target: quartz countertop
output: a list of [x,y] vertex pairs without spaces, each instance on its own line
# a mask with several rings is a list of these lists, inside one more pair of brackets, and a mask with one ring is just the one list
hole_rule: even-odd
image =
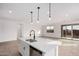
[[[29,38],[18,38],[21,40],[25,42],[35,48],[39,50],[44,53],[47,52],[46,56],[47,55],[49,54],[50,56],[50,51],[52,51],[55,47],[55,49],[59,46],[57,45],[61,45],[61,42],[57,40],[52,40],[47,38],[43,38],[37,37],[36,40],[38,41],[34,42],[25,41]],[[51,54],[52,54],[52,53],[51,52]]]

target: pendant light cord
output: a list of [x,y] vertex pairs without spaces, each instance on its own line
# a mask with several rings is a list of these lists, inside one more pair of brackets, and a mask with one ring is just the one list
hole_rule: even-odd
[[51,3],[49,3],[49,18],[51,18]]
[[38,11],[37,21],[39,21],[39,11],[40,7],[37,7]]
[[30,14],[31,12],[31,23],[33,23],[33,12],[31,10]]

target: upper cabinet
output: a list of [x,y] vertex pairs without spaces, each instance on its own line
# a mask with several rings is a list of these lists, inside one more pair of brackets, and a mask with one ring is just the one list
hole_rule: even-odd
[[77,38],[79,38],[79,24],[71,24],[67,25],[62,25],[61,28],[61,36],[64,37]]

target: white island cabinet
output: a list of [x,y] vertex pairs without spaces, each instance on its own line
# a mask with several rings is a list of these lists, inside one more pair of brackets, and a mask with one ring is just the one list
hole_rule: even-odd
[[58,41],[51,40],[49,39],[39,38],[35,39],[38,41],[34,42],[30,42],[25,40],[27,39],[21,38],[19,40],[18,38],[19,48],[19,52],[20,52],[22,56],[57,56],[58,54]]
[[29,47],[30,46],[23,41],[19,39],[18,42],[19,47],[19,51],[22,56],[29,56],[29,51],[30,53],[29,49],[30,51]]

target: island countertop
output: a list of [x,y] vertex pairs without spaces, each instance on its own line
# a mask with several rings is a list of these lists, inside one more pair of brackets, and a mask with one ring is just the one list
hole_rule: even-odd
[[31,42],[27,41],[26,42],[27,38],[21,38],[23,37],[19,38],[21,40],[35,48],[39,50],[44,53],[47,53],[45,55],[49,56],[50,54],[50,56],[53,55],[58,55],[58,45],[62,45],[60,44],[62,43],[57,40],[52,40],[47,38],[43,38],[37,37],[36,40],[38,41],[34,42]]

